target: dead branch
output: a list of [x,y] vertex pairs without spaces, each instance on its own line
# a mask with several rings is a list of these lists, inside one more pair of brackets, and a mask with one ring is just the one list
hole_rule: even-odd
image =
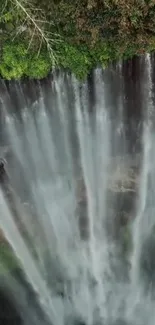
[[[38,11],[38,9],[35,9],[30,7],[30,3],[25,2],[21,0],[11,0],[14,5],[23,12],[24,16],[25,16],[24,23],[25,25],[25,21],[32,25],[34,29],[29,43],[28,48],[29,49],[32,43],[33,39],[36,33],[39,36],[40,40],[40,44],[38,52],[38,54],[39,56],[43,41],[45,43],[51,59],[53,64],[55,64],[57,60],[56,61],[56,56],[52,47],[53,44],[58,42],[58,39],[60,42],[60,36],[57,34],[52,34],[52,32],[49,32],[45,30],[44,24],[45,24],[49,23],[45,20],[41,19],[37,19],[37,18],[34,13],[34,11]],[[53,37],[57,36],[57,39],[52,38],[53,35]]]

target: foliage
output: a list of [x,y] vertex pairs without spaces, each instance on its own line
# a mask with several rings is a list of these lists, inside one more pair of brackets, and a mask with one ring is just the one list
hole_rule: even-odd
[[18,44],[18,45],[11,43],[13,44],[8,44],[4,45],[2,57],[2,60],[0,66],[0,71],[2,76],[8,79],[8,80],[13,78],[17,79],[22,77],[24,75],[27,68],[27,61],[26,59],[27,55],[27,51],[23,44]]
[[57,0],[1,0],[0,5],[0,37],[1,51],[0,72],[3,77],[9,79],[13,78],[17,79],[26,76],[33,78],[41,78],[45,77],[53,66],[61,66],[71,70],[78,78],[83,79],[95,65],[100,64],[104,67],[111,61],[120,58],[128,58],[143,53],[148,50],[151,51],[155,49],[155,0]]
[[1,13],[0,22],[2,24],[4,31],[8,31],[8,23],[12,25],[11,35],[10,35],[13,40],[19,38],[20,40],[27,38],[27,47],[29,48],[38,45],[38,53],[40,53],[42,46],[46,45],[46,49],[48,50],[51,60],[54,63],[56,59],[53,49],[53,44],[60,40],[59,35],[52,32],[50,28],[52,22],[47,22],[45,14],[39,6],[35,7],[33,1],[23,0],[5,0],[4,4],[2,0],[3,5],[1,9]]
[[33,78],[41,78],[45,77],[48,73],[51,67],[51,64],[49,56],[47,52],[43,51],[38,54],[40,55],[37,55],[34,50],[34,52],[29,52],[25,43],[20,42],[20,43],[13,42],[11,43],[5,44],[3,48],[2,59],[0,65],[0,72],[2,76],[3,77],[9,80],[13,78],[18,79],[24,76],[27,76]]
[[88,74],[92,65],[91,55],[90,54],[87,48],[83,46],[84,47],[75,46],[68,44],[63,44],[60,49],[59,52],[58,57],[58,61],[59,63],[62,67],[70,69],[76,76],[77,78],[82,79]]
[[30,57],[27,67],[25,75],[31,78],[37,79],[41,79],[47,76],[51,68],[51,63],[50,59],[48,55],[49,54],[45,52],[41,52],[38,57],[36,54],[35,54]]

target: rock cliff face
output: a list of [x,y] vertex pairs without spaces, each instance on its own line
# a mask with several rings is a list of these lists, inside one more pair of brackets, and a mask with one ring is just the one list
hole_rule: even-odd
[[[2,186],[3,188],[5,181],[4,183],[5,173],[4,163],[2,159],[0,162],[0,186],[2,190]],[[0,245],[5,242],[6,242],[6,240],[3,232],[1,228],[0,231]]]
[[[126,226],[129,222],[133,220],[135,212],[135,208],[138,192],[139,181],[140,163],[140,155],[137,155],[134,157],[129,156],[112,158],[109,164],[108,171],[108,177],[106,198],[108,213],[107,226],[114,230],[115,235],[120,233],[120,227]],[[84,239],[88,238],[88,228],[87,205],[87,195],[85,185],[82,176],[77,183],[78,209],[77,209],[79,220],[79,225],[81,236]]]
[[[128,156],[111,158],[110,162],[109,162],[107,171],[108,175],[106,198],[107,205],[108,211],[107,227],[112,228],[115,235],[120,233],[120,227],[127,225],[134,217],[136,200],[138,191],[139,181],[140,159],[140,155],[136,155],[135,157]],[[82,175],[77,181],[77,214],[79,222],[79,229],[82,239],[88,239],[89,235],[89,222],[87,212],[87,196],[86,189]],[[6,197],[14,214],[17,218],[20,225],[20,216],[17,215],[19,211],[16,211],[16,195],[12,188],[3,163],[1,163],[0,168],[0,184],[4,194]],[[2,242],[4,238],[2,230],[0,230],[0,236]]]

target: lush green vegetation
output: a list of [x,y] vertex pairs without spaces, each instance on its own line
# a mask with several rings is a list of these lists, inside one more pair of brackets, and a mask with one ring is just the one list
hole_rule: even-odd
[[17,79],[26,76],[33,78],[41,78],[45,77],[53,66],[63,67],[71,70],[80,79],[84,78],[95,65],[100,64],[105,66],[111,61],[120,58],[127,58],[144,53],[146,51],[152,51],[155,47],[155,0],[53,0],[0,0],[0,54],[1,58],[0,65],[0,72],[1,76],[7,79]]

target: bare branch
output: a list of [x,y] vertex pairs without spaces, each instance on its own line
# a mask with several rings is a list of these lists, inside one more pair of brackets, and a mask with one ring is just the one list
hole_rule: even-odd
[[37,55],[38,56],[39,56],[41,49],[42,45],[42,41],[43,41],[41,37],[41,39],[39,49]]
[[33,30],[32,36],[29,43],[27,51],[28,50],[29,50],[33,40],[35,34],[36,28],[34,26],[34,32]]
[[12,40],[14,41],[15,39],[18,35],[23,33],[27,28],[25,24],[26,24],[26,19],[27,21],[26,17],[22,24],[22,25],[18,27],[20,28],[18,28],[16,33]]
[[[43,41],[46,45],[49,53],[49,55],[55,65],[56,61],[56,58],[53,50],[52,45],[58,42],[59,41],[60,43],[60,39],[58,41],[58,39],[60,36],[59,34],[53,33],[49,31],[44,30],[44,26],[40,26],[40,24],[48,24],[50,25],[52,23],[48,23],[46,20],[42,19],[37,19],[37,18],[33,12],[33,9],[35,13],[35,11],[38,11],[38,9],[31,7],[31,8],[27,5],[27,1],[22,0],[11,0],[14,5],[23,12],[28,22],[31,23],[34,28],[34,29],[28,48],[29,49],[34,37],[35,33],[37,33],[41,40],[38,52],[39,54],[42,46]],[[57,37],[57,39],[54,39],[53,37]]]

